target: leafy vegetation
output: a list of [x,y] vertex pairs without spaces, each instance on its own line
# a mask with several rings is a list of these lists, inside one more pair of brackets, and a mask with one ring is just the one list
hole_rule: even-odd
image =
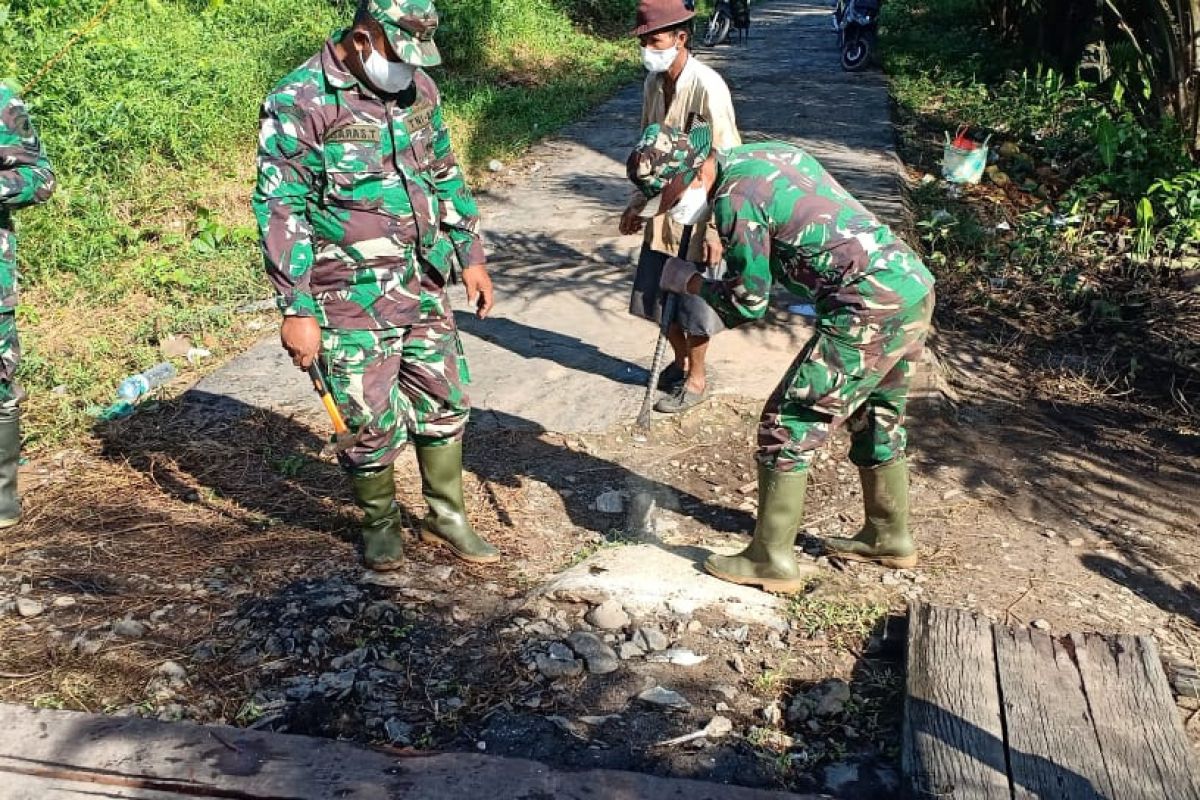
[[[119,377],[162,360],[161,344],[179,335],[219,356],[256,336],[264,321],[237,309],[268,295],[257,252],[257,233],[248,209],[259,104],[273,82],[317,50],[325,38],[353,16],[351,0],[0,0],[0,77],[21,88],[36,77],[26,96],[60,177],[60,190],[47,206],[18,214],[23,295],[18,314],[25,352],[20,379],[29,391],[26,432],[33,446],[45,445],[90,425],[89,408],[109,402]],[[492,158],[506,159],[580,114],[636,74],[635,51],[629,39],[600,37],[632,17],[632,0],[442,0],[439,40],[448,62],[433,72],[443,91],[460,158],[475,175]],[[41,67],[61,52],[61,58],[41,75]],[[96,23],[62,52],[90,20]]]
[[[962,319],[992,319],[1048,343],[1069,335],[1101,337],[1095,346],[1122,351],[1115,387],[1127,390],[1149,359],[1166,370],[1159,388],[1171,385],[1172,398],[1186,411],[1196,393],[1200,362],[1200,301],[1178,288],[1178,273],[1200,267],[1196,236],[1200,220],[1200,172],[1192,162],[1189,136],[1169,108],[1147,109],[1156,89],[1136,68],[1093,75],[1077,61],[1070,69],[1028,37],[1005,34],[994,6],[974,0],[893,0],[884,6],[883,50],[898,112],[902,152],[921,183],[912,195],[918,218],[917,232],[947,291],[958,296]],[[976,141],[987,141],[994,158],[979,186],[952,187],[939,181],[944,138],[964,125]],[[1137,347],[1154,351],[1148,358],[1133,354]]]
[[1099,80],[1111,79],[1144,89],[1131,102],[1142,118],[1170,115],[1179,127],[1189,150],[1200,155],[1200,87],[1192,78],[1200,64],[1200,0],[978,0],[987,11],[994,30],[1008,41],[1032,47],[1045,62],[1072,72],[1082,59]]

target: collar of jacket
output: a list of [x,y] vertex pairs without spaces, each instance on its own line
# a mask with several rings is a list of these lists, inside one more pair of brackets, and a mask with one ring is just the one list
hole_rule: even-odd
[[328,84],[335,89],[343,90],[357,86],[361,83],[349,70],[343,61],[337,57],[336,46],[344,37],[347,31],[343,30],[334,33],[326,43],[321,55],[321,61],[323,73]]

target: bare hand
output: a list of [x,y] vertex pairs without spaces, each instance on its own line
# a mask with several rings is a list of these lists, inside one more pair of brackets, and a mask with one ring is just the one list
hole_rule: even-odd
[[644,226],[644,220],[640,215],[638,210],[631,206],[624,211],[619,222],[619,232],[623,235],[631,235],[640,232]]
[[493,307],[494,293],[492,281],[486,267],[482,264],[468,266],[462,273],[462,280],[466,290],[468,302],[474,306],[479,319],[485,319]]
[[320,350],[321,340],[321,331],[316,319],[312,317],[286,316],[281,327],[281,341],[284,348],[290,355],[294,364],[301,369],[307,369],[316,357]]
[[706,264],[711,265],[719,264],[724,255],[724,247],[718,237],[706,237],[703,246],[703,258]]

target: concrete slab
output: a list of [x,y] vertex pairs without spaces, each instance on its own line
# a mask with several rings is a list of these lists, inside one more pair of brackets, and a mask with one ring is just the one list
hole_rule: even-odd
[[[458,314],[474,378],[472,393],[477,425],[573,432],[603,431],[635,417],[657,335],[656,327],[627,315],[628,295],[640,237],[617,236],[617,220],[630,194],[622,163],[638,133],[641,89],[630,85],[586,119],[532,149],[499,186],[479,195],[498,297],[494,318],[480,322],[464,311]],[[748,141],[776,138],[804,145],[870,208],[893,222],[903,217],[886,85],[879,73],[849,74],[841,71],[827,4],[810,0],[772,0],[756,5],[750,43],[700,50],[697,56],[722,72],[731,85],[741,127]],[[722,334],[710,348],[715,391],[765,399],[811,331],[804,318],[786,314],[787,297],[778,297],[768,322]],[[196,387],[259,407],[318,418],[321,412],[306,381],[282,354],[273,335]]]
[[787,626],[783,616],[786,600],[753,588],[734,585],[710,576],[701,568],[710,551],[695,547],[647,544],[637,544],[602,550],[579,564],[557,575],[539,589],[538,593],[552,598],[597,603],[615,597],[634,617],[676,614],[689,615],[694,611],[704,609],[717,611],[735,621],[765,625],[782,630]]
[[0,705],[0,786],[1,800],[81,800],[98,797],[162,800],[196,797],[274,800],[456,800],[485,797],[495,800],[550,798],[557,800],[764,800],[805,799],[801,796],[687,780],[674,780],[617,771],[557,771],[533,761],[476,754],[378,750],[325,739],[250,731],[222,726],[204,726]]

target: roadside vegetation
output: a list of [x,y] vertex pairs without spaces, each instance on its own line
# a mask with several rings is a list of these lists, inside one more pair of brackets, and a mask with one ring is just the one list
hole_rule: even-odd
[[[1181,89],[1166,72],[1182,55],[1167,51],[1154,25],[1192,25],[1190,11],[1168,23],[1148,12],[1137,26],[1125,25],[1135,3],[1028,3],[1021,0],[891,0],[885,4],[882,49],[895,103],[902,156],[912,171],[917,235],[951,305],[942,327],[979,327],[994,344],[1070,374],[1085,388],[1109,397],[1150,396],[1185,420],[1194,414],[1200,390],[1200,176],[1193,100],[1180,101]],[[991,148],[992,158],[981,184],[956,188],[939,180],[943,145],[960,127]]]
[[[26,404],[26,448],[43,448],[88,428],[96,411],[111,401],[120,378],[170,356],[183,371],[199,371],[258,336],[270,318],[247,310],[269,295],[257,252],[257,233],[249,208],[259,104],[272,83],[317,50],[325,38],[352,17],[353,0],[13,0],[0,3],[0,77],[24,92],[60,177],[60,190],[47,206],[18,214],[22,299],[18,312],[25,359],[19,377],[31,395]],[[486,178],[490,160],[507,161],[537,139],[568,123],[637,74],[636,50],[623,34],[633,13],[633,0],[442,0],[439,41],[448,63],[431,71],[443,90],[458,152],[477,182]]]

